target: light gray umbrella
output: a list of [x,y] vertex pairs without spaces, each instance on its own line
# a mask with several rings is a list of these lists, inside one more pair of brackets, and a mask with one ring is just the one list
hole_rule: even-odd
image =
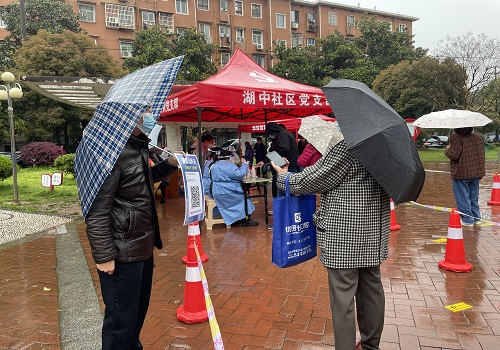
[[421,128],[449,128],[451,129],[467,127],[483,126],[491,122],[491,119],[480,113],[467,110],[461,110],[450,109],[446,110],[433,112],[422,116],[412,124]]
[[338,130],[336,121],[326,121],[318,116],[310,116],[302,119],[300,128],[298,133],[303,136],[323,155],[324,155],[329,146],[335,144],[344,139],[343,134]]

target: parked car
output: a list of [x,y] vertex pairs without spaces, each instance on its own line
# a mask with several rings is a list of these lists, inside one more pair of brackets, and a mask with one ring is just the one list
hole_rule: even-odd
[[424,142],[423,147],[426,148],[445,148],[448,143],[448,136],[439,136],[435,135],[433,136],[432,136]]
[[[20,155],[20,151],[17,151],[15,152],[16,156],[16,161],[17,165],[24,168],[25,166],[26,168],[26,164],[21,160]],[[0,156],[4,156],[8,158],[10,160],[12,160],[12,156],[10,152],[0,152]]]
[[[240,154],[240,139],[231,139],[227,141],[220,146],[222,149],[227,150],[231,147],[235,147],[234,148],[237,154]],[[256,138],[252,138],[251,141],[252,147],[254,146],[257,141]],[[242,144],[241,147],[244,147],[244,144]]]
[[499,142],[500,140],[500,134],[498,138],[496,138],[496,135],[492,134],[494,135],[488,135],[486,138],[487,142],[491,142],[489,143],[495,142]]

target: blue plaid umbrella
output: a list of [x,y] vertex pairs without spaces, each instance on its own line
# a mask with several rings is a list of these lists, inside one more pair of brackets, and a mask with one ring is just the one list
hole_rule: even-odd
[[85,218],[95,198],[105,179],[109,175],[125,144],[147,107],[151,106],[153,116],[157,119],[162,109],[163,104],[174,82],[184,56],[164,61],[134,72],[120,79],[109,91],[104,99],[97,107],[92,119],[84,130],[82,139],[76,152],[75,161],[75,172],[83,217]]

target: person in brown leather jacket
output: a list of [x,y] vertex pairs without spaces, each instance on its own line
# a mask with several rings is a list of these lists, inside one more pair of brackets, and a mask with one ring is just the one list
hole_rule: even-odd
[[148,160],[148,138],[137,126],[127,142],[113,168],[101,187],[86,217],[87,233],[93,258],[97,266],[105,309],[102,333],[102,349],[143,349],[139,337],[149,305],[152,283],[153,265],[153,247],[161,249],[162,245],[155,203],[153,185],[177,171],[177,161],[175,157],[168,158],[150,167]]

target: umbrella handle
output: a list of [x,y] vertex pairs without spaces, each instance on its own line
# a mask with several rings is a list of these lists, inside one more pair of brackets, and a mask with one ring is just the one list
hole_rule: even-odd
[[149,146],[151,146],[157,149],[165,152],[171,156],[175,155],[170,151],[166,149],[163,149],[153,144],[154,143],[149,143]]

